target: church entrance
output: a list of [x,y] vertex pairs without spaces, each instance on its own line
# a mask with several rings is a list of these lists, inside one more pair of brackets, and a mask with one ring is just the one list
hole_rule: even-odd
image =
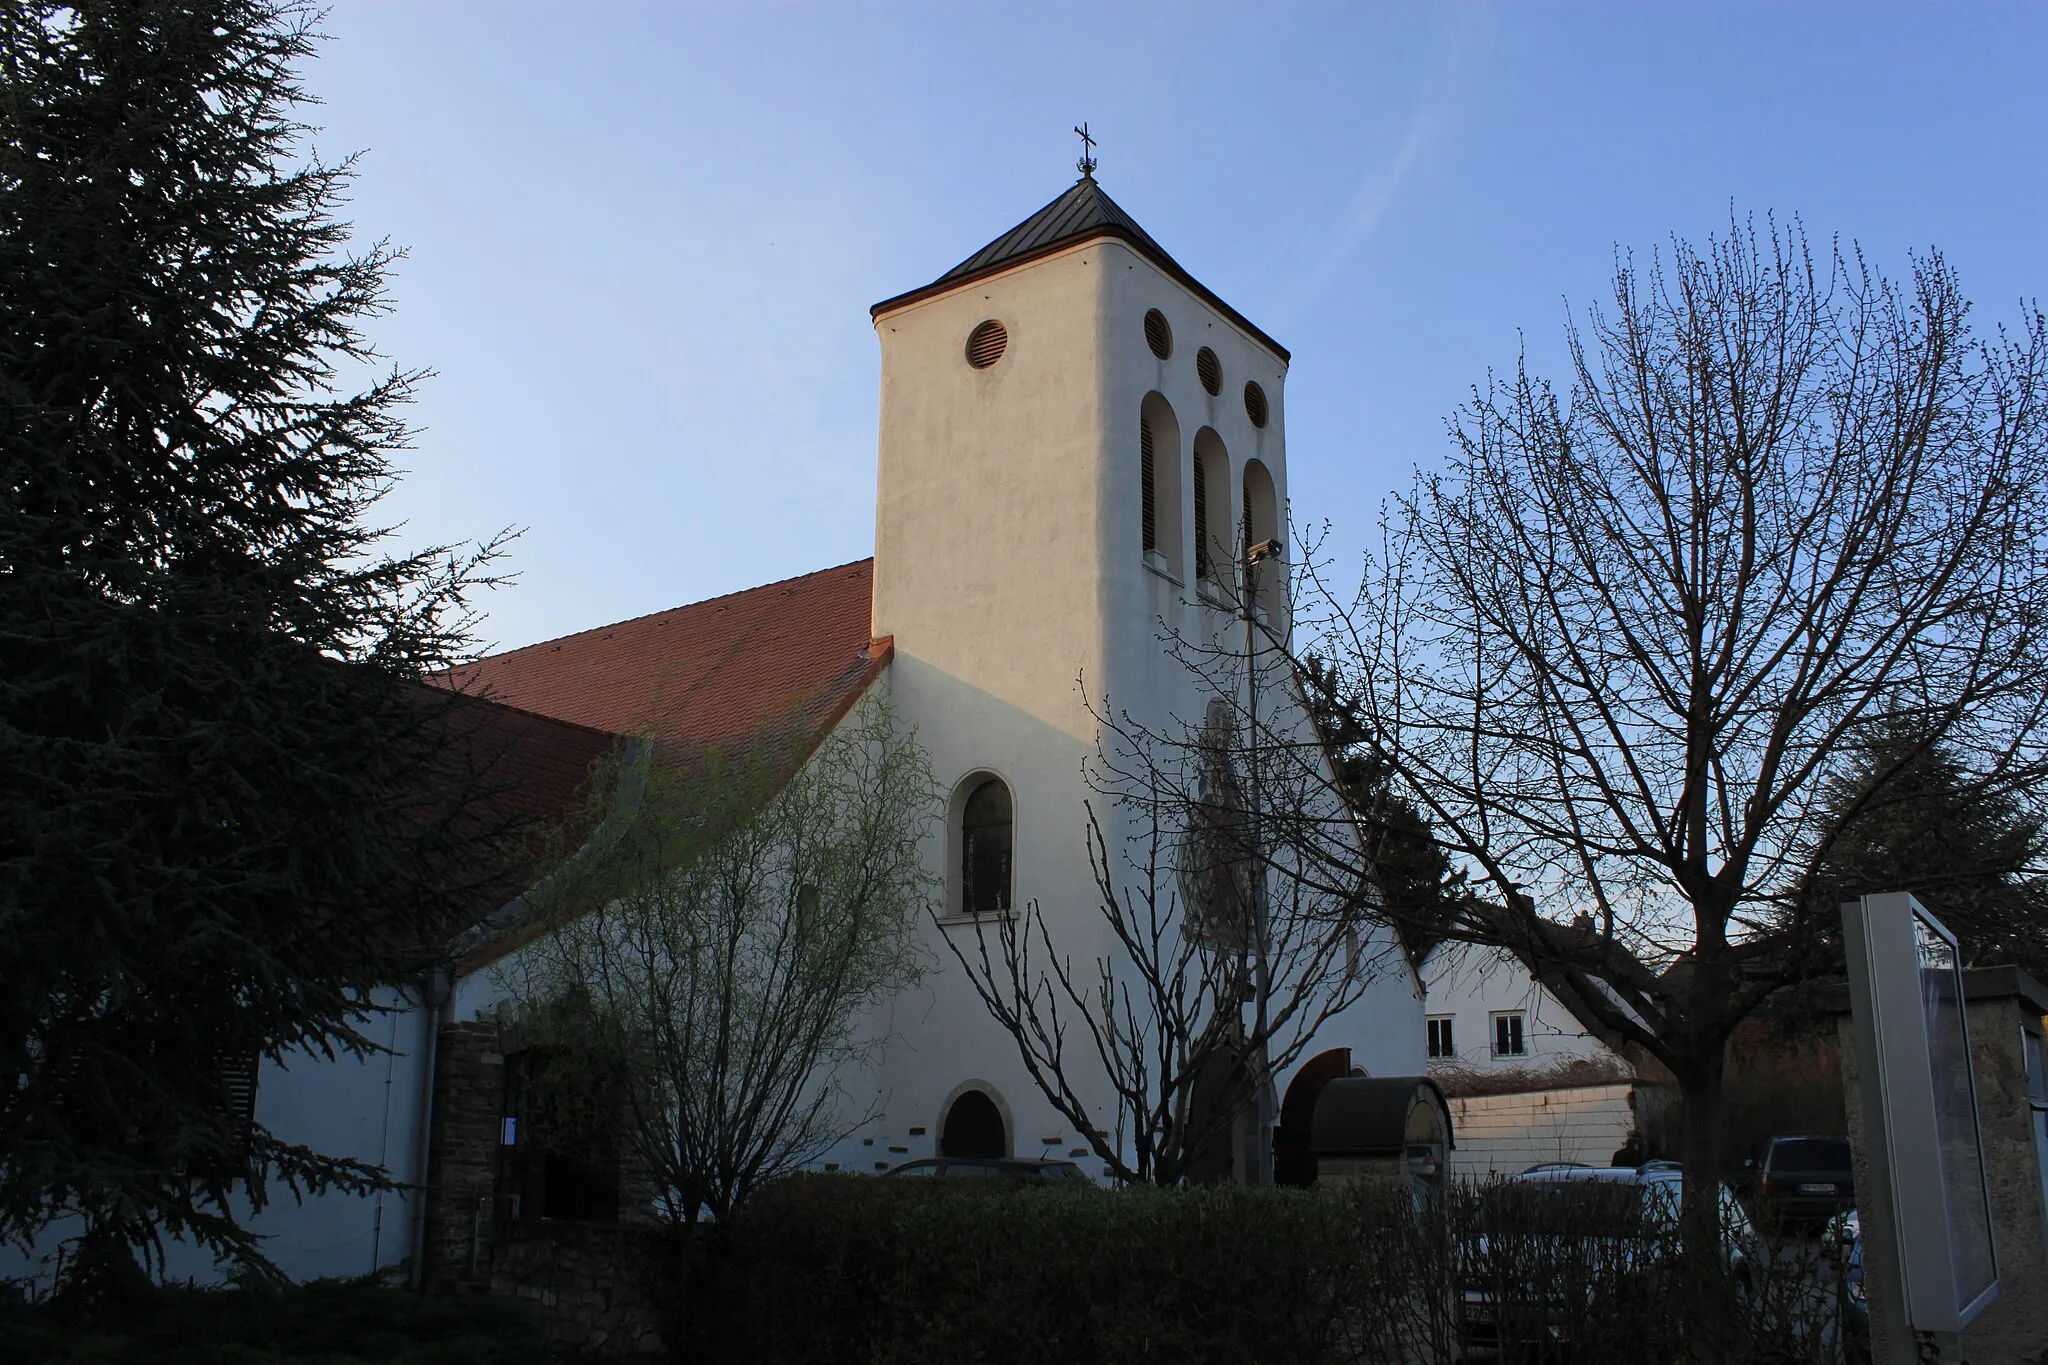
[[1348,1047],[1323,1051],[1303,1064],[1291,1081],[1282,1103],[1274,1140],[1274,1180],[1277,1185],[1307,1186],[1314,1184],[1317,1174],[1317,1163],[1310,1145],[1312,1121],[1318,1098],[1329,1081],[1353,1074]]
[[939,1155],[943,1157],[970,1158],[1002,1158],[1008,1155],[1005,1125],[1001,1113],[989,1095],[979,1090],[968,1090],[959,1096],[948,1110],[941,1129]]

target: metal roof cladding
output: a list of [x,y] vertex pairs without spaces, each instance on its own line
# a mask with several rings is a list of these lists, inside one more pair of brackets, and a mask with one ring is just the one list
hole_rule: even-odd
[[1084,175],[1064,193],[927,285],[884,300],[870,308],[872,318],[962,285],[1087,240],[1106,237],[1122,240],[1227,317],[1286,363],[1291,353],[1187,272],[1089,175]]

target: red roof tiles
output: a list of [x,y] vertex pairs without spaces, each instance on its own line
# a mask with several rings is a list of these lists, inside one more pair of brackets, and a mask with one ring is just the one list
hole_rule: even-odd
[[697,746],[730,743],[799,718],[813,732],[838,720],[888,659],[888,644],[870,639],[873,559],[867,559],[487,657],[450,674],[453,685],[528,712],[615,734],[644,734]]

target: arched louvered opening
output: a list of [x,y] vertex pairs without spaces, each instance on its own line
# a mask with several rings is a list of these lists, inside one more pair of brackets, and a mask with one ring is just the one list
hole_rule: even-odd
[[[1242,478],[1242,517],[1243,537],[1239,555],[1247,557],[1252,547],[1277,537],[1279,530],[1276,490],[1269,471],[1261,461],[1253,459],[1246,461]],[[1275,628],[1279,628],[1288,574],[1284,560],[1275,556],[1245,570],[1250,577],[1247,587],[1252,600]]]
[[1233,523],[1230,501],[1229,459],[1222,440],[1213,429],[1204,427],[1194,436],[1192,465],[1195,572],[1198,581],[1214,585],[1226,577],[1230,559],[1228,532]]
[[1180,427],[1171,407],[1156,391],[1145,396],[1139,414],[1139,525],[1143,560],[1155,568],[1179,578],[1183,565]]
[[1142,549],[1148,556],[1158,551],[1155,445],[1154,432],[1149,418],[1141,415],[1140,423],[1141,479],[1141,525]]
[[990,368],[1000,360],[1007,347],[1007,331],[1003,323],[991,318],[976,326],[969,335],[966,345],[966,358],[971,367],[978,369]]
[[1199,349],[1196,358],[1196,367],[1199,380],[1205,391],[1212,396],[1221,395],[1223,379],[1220,361],[1213,350],[1205,346]]
[[960,861],[960,913],[978,916],[1009,913],[1013,904],[1014,809],[1010,789],[1001,779],[982,773],[970,778],[958,818]]
[[1254,381],[1248,381],[1245,386],[1244,393],[1245,410],[1254,427],[1263,429],[1267,425],[1269,418],[1269,410],[1267,397],[1262,387]]
[[1148,347],[1155,356],[1162,361],[1170,358],[1173,346],[1171,326],[1159,309],[1152,309],[1145,314],[1143,328]]

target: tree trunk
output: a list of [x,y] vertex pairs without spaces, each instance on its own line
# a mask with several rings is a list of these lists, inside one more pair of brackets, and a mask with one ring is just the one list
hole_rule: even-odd
[[1717,1362],[1728,1358],[1727,1272],[1721,1254],[1723,1234],[1719,1197],[1722,1176],[1725,1039],[1696,1042],[1691,1064],[1676,1072],[1683,1105],[1683,1186],[1680,1217],[1681,1252],[1683,1259],[1683,1300],[1669,1308],[1691,1320],[1687,1333],[1694,1361]]
[[1681,1228],[1686,1257],[1695,1267],[1719,1266],[1720,1216],[1717,1197],[1722,1175],[1725,1043],[1716,1040],[1697,1049],[1698,1056],[1677,1073],[1683,1110],[1683,1189]]

